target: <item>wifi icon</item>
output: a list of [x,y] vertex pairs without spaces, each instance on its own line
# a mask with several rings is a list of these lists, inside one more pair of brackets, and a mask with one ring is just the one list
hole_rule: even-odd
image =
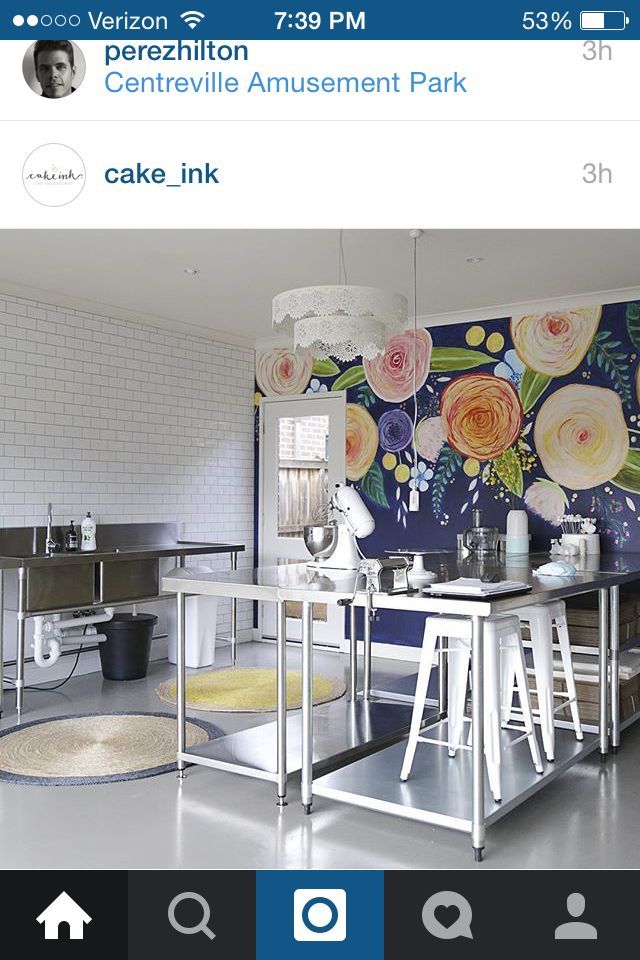
[[193,30],[205,19],[205,14],[196,10],[191,10],[182,13],[180,16],[183,21]]

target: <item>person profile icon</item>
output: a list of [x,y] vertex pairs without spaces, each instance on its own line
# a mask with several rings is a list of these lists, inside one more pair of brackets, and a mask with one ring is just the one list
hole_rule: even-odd
[[585,897],[581,893],[574,892],[569,895],[567,899],[567,911],[574,920],[562,924],[555,929],[555,940],[564,939],[570,940],[585,939],[598,940],[598,935],[597,928],[590,924],[577,919],[583,915],[586,905]]
[[24,56],[22,68],[25,81],[34,93],[45,100],[57,100],[64,99],[75,93],[82,83],[87,69],[83,53],[74,42],[62,39],[58,40],[40,39],[30,45]]

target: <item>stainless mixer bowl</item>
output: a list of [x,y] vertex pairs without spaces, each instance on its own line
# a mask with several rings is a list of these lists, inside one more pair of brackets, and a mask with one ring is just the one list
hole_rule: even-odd
[[331,556],[336,546],[338,538],[338,527],[334,522],[322,525],[305,525],[303,535],[305,544],[311,555],[316,559],[325,559]]

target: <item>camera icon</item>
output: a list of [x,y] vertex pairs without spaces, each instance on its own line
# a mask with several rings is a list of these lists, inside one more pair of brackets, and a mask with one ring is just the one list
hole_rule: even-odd
[[346,940],[346,891],[341,889],[296,889],[294,893],[294,940],[306,942],[312,941],[333,942]]

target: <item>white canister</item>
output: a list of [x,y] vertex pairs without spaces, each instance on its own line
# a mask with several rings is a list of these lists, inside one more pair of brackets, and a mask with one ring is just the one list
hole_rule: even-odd
[[505,542],[505,552],[508,554],[521,554],[529,552],[530,537],[528,530],[528,516],[525,510],[518,510],[514,509],[509,511],[507,518],[507,528]]
[[600,538],[598,533],[593,534],[563,534],[561,540],[561,545],[567,547],[574,546],[578,548],[576,552],[580,553],[581,546],[586,555],[600,555]]

